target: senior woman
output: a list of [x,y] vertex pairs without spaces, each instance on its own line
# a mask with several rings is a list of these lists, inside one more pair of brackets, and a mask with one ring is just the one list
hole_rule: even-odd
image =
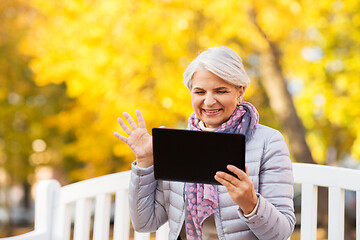
[[155,231],[168,220],[170,228],[169,239],[220,239],[237,240],[262,239],[266,240],[275,239],[287,239],[292,233],[295,223],[293,203],[293,177],[291,163],[288,149],[280,132],[258,123],[258,112],[252,104],[243,102],[244,92],[249,85],[250,80],[245,71],[240,57],[232,49],[225,47],[215,47],[202,52],[188,67],[184,73],[184,83],[191,93],[191,99],[194,112],[189,118],[188,129],[202,131],[227,132],[245,134],[246,138],[246,173],[232,165],[227,166],[228,170],[234,173],[237,177],[231,175],[224,172],[217,172],[214,177],[221,185],[186,183],[154,180],[152,142],[152,138],[147,132],[144,120],[139,110],[136,111],[138,126],[128,113],[123,114],[132,129],[127,127],[123,120],[119,117],[118,122],[128,137],[115,133],[116,137],[128,145],[136,156],[136,160],[132,163],[132,169],[129,193],[130,213],[134,229],[141,232],[150,232]]

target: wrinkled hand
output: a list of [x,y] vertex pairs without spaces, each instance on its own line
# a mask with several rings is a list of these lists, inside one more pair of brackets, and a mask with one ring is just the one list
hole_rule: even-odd
[[138,122],[139,127],[127,112],[123,113],[124,116],[131,128],[130,130],[121,118],[117,119],[121,127],[129,137],[125,137],[116,132],[114,134],[117,138],[128,145],[136,157],[136,161],[138,166],[143,168],[150,167],[153,163],[153,154],[152,141],[152,137],[147,131],[145,122],[141,113],[138,109],[135,111]]
[[227,165],[227,169],[235,174],[238,178],[235,177],[227,173],[220,171],[216,173],[215,178],[218,182],[225,186],[229,194],[232,199],[240,208],[244,214],[248,214],[252,212],[255,207],[257,203],[258,198],[255,192],[253,182],[250,180],[247,169],[246,167],[246,173],[238,168],[232,165]]

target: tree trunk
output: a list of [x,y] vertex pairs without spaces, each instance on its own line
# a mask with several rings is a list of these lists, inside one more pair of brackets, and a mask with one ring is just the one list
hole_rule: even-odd
[[275,55],[272,49],[260,52],[260,71],[261,75],[260,80],[270,101],[270,105],[276,116],[280,122],[285,132],[289,139],[289,145],[292,155],[297,162],[311,163],[315,163],[313,159],[305,138],[306,134],[301,120],[297,114],[292,98],[289,93],[279,65],[278,64],[279,59]]
[[275,44],[269,40],[264,32],[258,24],[256,20],[256,13],[253,9],[249,15],[252,21],[265,41],[268,45],[267,49],[259,52],[260,64],[259,68],[261,76],[260,80],[270,101],[270,105],[276,116],[280,122],[286,135],[288,136],[291,153],[296,162],[315,163],[312,157],[312,155],[305,138],[306,134],[302,122],[297,113],[291,96],[288,91],[286,81],[283,75],[280,64],[280,60],[277,49]]
[[22,202],[23,207],[27,210],[25,211],[29,211],[31,207],[31,187],[27,181],[25,179],[22,184],[23,189],[24,193],[24,196]]
[[11,176],[7,175],[7,178],[4,183],[4,194],[5,192],[4,201],[4,205],[3,205],[6,215],[6,216],[5,223],[4,221],[2,232],[6,235],[3,237],[9,237],[13,235],[13,229],[12,220],[11,207],[10,192],[12,184]]
[[[280,58],[276,44],[268,39],[264,31],[257,22],[255,9],[251,9],[249,12],[249,17],[251,21],[257,29],[259,33],[267,44],[267,49],[259,51],[260,67],[260,81],[269,99],[271,107],[289,140],[289,146],[292,157],[297,162],[310,163],[315,164],[309,147],[306,142],[306,133],[302,122],[297,113],[291,96],[287,88],[287,84],[280,65]],[[326,188],[319,188],[318,193],[318,207],[319,211],[318,220],[320,226],[326,227],[328,221],[327,217],[328,207],[328,194]]]

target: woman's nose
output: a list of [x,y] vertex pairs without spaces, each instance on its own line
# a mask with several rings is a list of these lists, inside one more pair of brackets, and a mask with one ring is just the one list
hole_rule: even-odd
[[216,99],[210,94],[209,94],[205,96],[204,102],[205,106],[211,106],[216,103]]

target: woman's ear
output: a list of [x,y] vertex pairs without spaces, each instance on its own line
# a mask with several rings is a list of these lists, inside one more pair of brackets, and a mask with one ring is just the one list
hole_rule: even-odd
[[239,87],[239,91],[238,104],[240,105],[242,103],[244,95],[246,90],[246,86],[241,86]]
[[245,86],[241,86],[240,89],[241,95],[243,98],[247,87]]

